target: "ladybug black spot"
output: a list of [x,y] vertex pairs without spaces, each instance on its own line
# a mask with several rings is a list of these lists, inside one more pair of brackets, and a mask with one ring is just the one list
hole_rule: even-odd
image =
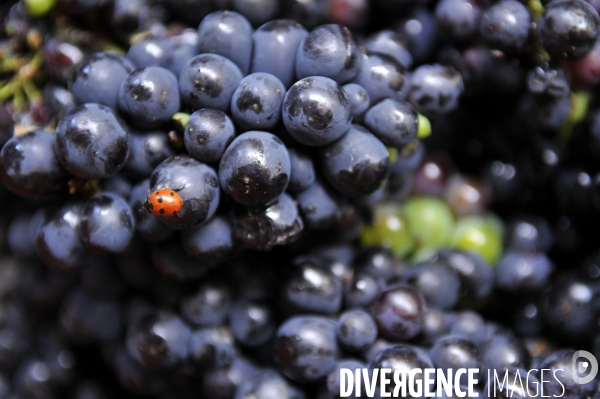
[[173,211],[173,215],[176,215],[177,213],[177,211]]
[[165,212],[165,210],[164,209],[160,209],[159,212],[160,214],[164,214]]
[[174,196],[174,192],[172,190],[170,193],[170,196]]

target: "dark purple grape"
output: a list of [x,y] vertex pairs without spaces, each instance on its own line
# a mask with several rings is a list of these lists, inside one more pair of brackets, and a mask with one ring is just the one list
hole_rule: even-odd
[[244,243],[248,247],[255,250],[268,251],[274,246],[286,245],[291,243],[298,239],[304,228],[303,220],[299,214],[299,210],[294,201],[291,197],[284,193],[267,205],[250,208],[246,208],[240,205],[235,205],[231,214],[234,234],[239,241]]
[[396,26],[396,30],[403,36],[406,41],[415,64],[420,64],[427,60],[433,52],[439,39],[437,25],[433,14],[426,6],[417,6],[409,12],[401,16],[400,20]]
[[278,197],[284,191],[288,184],[290,176],[290,161],[288,152],[284,144],[277,136],[266,132],[252,131],[238,136],[225,151],[221,159],[219,167],[219,180],[222,188],[226,194],[238,203],[249,206],[253,206],[266,204]]
[[524,368],[528,363],[528,357],[526,352],[519,341],[514,338],[500,335],[494,337],[489,341],[480,346],[479,351],[479,357],[481,364],[480,371],[486,378],[490,372],[493,377],[493,370],[500,372],[507,369],[514,368]]
[[348,28],[334,23],[317,27],[306,36],[299,45],[295,60],[296,78],[300,79],[312,76],[321,76],[329,78],[339,83],[344,83],[354,78],[360,69],[362,59],[360,50]]
[[208,283],[200,286],[196,292],[191,295],[184,298],[180,305],[181,314],[191,323],[198,326],[218,326],[224,323],[230,309],[231,301],[231,294],[229,288],[221,284],[209,284]]
[[506,227],[506,247],[518,250],[531,251],[531,250],[544,252],[550,250],[553,242],[553,234],[550,226],[546,220],[535,216],[522,216],[510,220]]
[[293,399],[305,399],[304,393],[290,384],[287,380],[276,371],[271,369],[268,369],[258,374],[246,381],[238,387],[235,395],[235,399],[270,399],[274,397]]
[[229,329],[222,327],[207,327],[194,330],[189,337],[188,348],[190,358],[202,367],[211,370],[223,368],[231,364],[237,355],[237,350],[234,345],[234,338]]
[[215,11],[204,18],[198,28],[198,53],[213,53],[221,55],[229,59],[236,64],[245,76],[249,73],[253,47],[252,42],[253,29],[246,17],[234,11]]
[[[396,371],[408,374],[414,369],[425,369],[434,367],[432,361],[426,352],[414,346],[405,344],[399,344],[386,348],[380,352],[370,361],[369,368],[371,371],[377,368],[382,369],[386,368],[391,370],[392,377]],[[412,390],[418,389],[418,383],[423,389],[427,389],[433,391],[433,386],[427,387],[423,387],[425,376],[421,373],[415,375]],[[396,385],[392,379],[391,383],[387,385],[388,390],[388,394],[391,394]],[[409,392],[409,387],[407,386],[405,391]]]
[[312,229],[326,229],[332,226],[341,216],[340,201],[336,194],[331,191],[328,186],[317,180],[311,186],[296,195],[296,199],[298,202],[298,206],[302,214],[303,220],[307,228]]
[[15,136],[6,142],[0,153],[0,177],[5,186],[13,192],[21,196],[39,200],[51,199],[67,192],[67,182],[70,176],[61,164],[54,152],[54,146],[56,142],[55,135],[44,131],[34,131],[19,136]]
[[417,111],[428,116],[437,116],[449,113],[458,107],[461,95],[464,90],[464,85],[461,75],[454,68],[437,64],[432,65],[424,65],[416,69],[411,76],[410,86],[407,99]]
[[221,111],[209,108],[204,108],[192,113],[185,127],[184,136],[184,144],[189,154],[201,162],[212,163],[218,162],[227,148],[231,143],[235,137],[235,127],[228,115]]
[[553,0],[547,4],[538,25],[538,34],[543,45],[550,55],[562,59],[578,59],[586,55],[593,47],[598,37],[598,32],[600,28],[600,18],[597,11],[587,2],[580,0]]
[[348,98],[351,104],[353,119],[355,121],[363,115],[365,111],[369,108],[370,104],[370,98],[368,93],[365,88],[358,84],[354,83],[348,83],[342,87]]
[[170,121],[172,117],[180,108],[180,97],[177,88],[177,79],[171,71],[159,66],[149,66],[134,70],[125,79],[120,86],[118,98],[119,109],[127,115],[134,124],[142,128],[155,128],[165,124]]
[[364,124],[368,128],[382,141],[387,145],[392,147],[401,148],[409,144],[417,138],[418,122],[417,114],[413,108],[408,102],[400,100],[395,100],[387,98],[373,105],[366,113],[364,117]]
[[160,65],[173,73],[178,78],[186,62],[198,54],[198,33],[189,29],[184,31],[179,35],[170,38],[170,44],[165,52]]
[[481,35],[486,44],[491,48],[500,50],[509,53],[513,53],[522,51],[527,41],[529,34],[531,17],[525,5],[516,0],[503,0],[488,7],[482,14],[480,27]]
[[241,71],[232,61],[218,54],[201,54],[194,57],[187,62],[183,68],[179,77],[179,92],[184,103],[194,109],[207,108],[214,108],[225,112],[229,109],[232,96],[243,76]]
[[278,19],[267,22],[257,29],[252,36],[254,46],[251,70],[252,73],[261,72],[269,73],[279,78],[286,88],[291,86],[295,81],[295,60],[297,49],[304,38],[308,33],[301,24],[291,19]]
[[128,131],[124,123],[111,108],[98,104],[84,104],[73,109],[59,122],[56,131],[55,151],[60,161],[67,170],[76,176],[87,179],[104,178],[117,173],[125,164],[129,151],[129,142]]
[[69,79],[69,89],[79,104],[90,103],[99,103],[117,110],[118,104],[118,95],[120,86],[125,79],[135,68],[134,64],[127,58],[121,55],[110,52],[99,52],[87,56],[79,63]]
[[[438,339],[432,347],[429,353],[434,366],[445,371],[449,369],[455,372],[459,369],[464,368],[468,368],[479,369],[477,346],[466,339],[450,335]],[[460,376],[460,383],[467,385],[467,373]],[[455,374],[446,372],[446,378],[452,378]]]
[[169,311],[163,310],[147,316],[143,317],[135,323],[127,328],[125,342],[128,354],[145,370],[152,371],[172,368],[180,362],[188,358],[188,340],[191,334],[190,328],[177,316]]
[[450,331],[450,335],[461,337],[472,342],[477,345],[483,343],[486,338],[485,334],[486,328],[485,321],[482,316],[475,312],[467,310],[459,313],[453,321]]
[[117,174],[110,177],[103,182],[102,187],[104,192],[108,192],[113,193],[126,199],[129,199],[131,192],[133,188],[131,181],[127,177],[122,174]]
[[423,327],[421,335],[422,342],[428,345],[435,343],[440,338],[448,334],[450,330],[454,315],[435,308],[428,308],[424,316]]
[[401,277],[423,294],[429,305],[442,309],[452,309],[458,301],[461,289],[461,282],[458,273],[445,264],[425,263],[411,268],[404,273]]
[[345,290],[344,295],[344,308],[369,307],[379,295],[382,289],[384,283],[377,278],[367,273],[356,274]]
[[381,187],[389,175],[391,169],[388,150],[383,143],[366,129],[359,125],[351,125],[348,131],[338,140],[321,148],[320,159],[325,177],[335,189],[346,196],[358,197],[371,194]]
[[399,101],[405,97],[407,89],[407,70],[393,59],[384,54],[368,54],[370,55],[362,54],[362,64],[361,69],[352,82],[360,85],[365,88],[370,97],[371,105],[385,98],[391,98]]
[[426,309],[426,304],[422,295],[417,291],[412,288],[402,286],[398,286],[387,289],[381,293],[372,306],[372,312],[380,333],[383,336],[395,340],[403,340],[413,338],[422,331],[424,316]]
[[153,66],[160,66],[163,62],[166,52],[170,45],[169,39],[162,37],[147,37],[135,42],[128,50],[127,56],[132,63],[138,68]]
[[134,234],[135,223],[131,209],[126,200],[119,196],[111,193],[102,193],[94,196],[87,201],[81,209],[79,226],[78,226],[81,239],[92,250],[102,253],[115,253],[122,252],[128,246],[132,239]]
[[531,254],[526,252],[506,251],[495,268],[495,274],[496,286],[504,290],[517,294],[521,292],[525,292],[529,293],[541,289],[549,282],[549,278],[552,268],[551,262],[544,253]]
[[334,369],[339,351],[335,334],[335,320],[319,316],[296,316],[285,321],[279,328],[277,332],[275,347],[275,361],[284,375],[296,382],[302,383],[316,381],[328,375]]
[[[166,293],[170,295],[167,299],[162,296],[166,294],[162,291],[157,295],[161,295],[159,301],[167,300],[169,304],[179,301],[184,293],[176,282],[191,281],[199,279],[209,271],[211,265],[204,264],[188,256],[181,247],[179,240],[170,240],[155,246],[152,252],[152,262],[163,279],[155,280],[155,286],[157,290],[174,290]],[[166,279],[171,279],[176,280],[168,285]]]
[[258,374],[261,370],[242,356],[236,356],[233,360],[231,364],[223,368],[208,372],[204,375],[203,382],[203,393],[208,397],[219,399],[229,399],[234,398],[237,389],[245,382],[249,380],[254,376]]
[[89,255],[89,251],[81,240],[79,234],[79,227],[81,220],[80,212],[82,207],[82,203],[75,203],[66,205],[45,217],[43,222],[38,226],[35,241],[36,249],[39,256],[46,265],[63,270],[71,270],[78,269],[84,266],[86,260]]
[[316,177],[313,162],[311,157],[302,152],[293,148],[289,148],[288,151],[290,158],[291,171],[290,174],[290,180],[287,189],[292,192],[301,192],[310,186],[314,182]]
[[458,273],[460,277],[463,289],[465,289],[467,296],[478,299],[487,296],[493,288],[494,280],[494,273],[490,266],[479,256],[473,253],[454,250],[441,250],[438,255],[439,262],[447,265]]
[[38,228],[45,220],[44,209],[39,209],[32,214],[28,213],[21,213],[16,215],[11,221],[7,230],[7,244],[12,254],[25,259],[35,257],[36,253],[36,237]]
[[341,280],[328,271],[310,262],[302,262],[290,275],[283,287],[283,297],[291,304],[293,308],[303,312],[330,314],[337,313],[341,307],[343,290]]
[[243,78],[240,82],[231,99],[231,113],[232,117],[238,126],[243,130],[270,130],[277,126],[281,119],[281,109],[283,100],[285,93],[285,88],[282,82],[278,78],[273,75],[265,73],[253,73]]
[[344,349],[351,351],[361,351],[372,345],[377,337],[377,327],[371,315],[362,309],[348,310],[340,315],[336,328],[336,332],[338,340]]
[[473,37],[477,32],[479,27],[482,10],[479,4],[474,0],[442,0],[437,3],[435,10],[435,16],[440,33],[444,32],[446,39],[461,41],[467,40]]
[[148,178],[159,163],[176,154],[170,145],[167,133],[163,131],[153,131],[155,132],[133,133],[129,136],[130,141],[129,150],[129,154],[124,169],[128,174],[138,178]]
[[220,195],[218,176],[214,169],[186,155],[178,155],[167,159],[157,166],[150,178],[150,184],[151,192],[167,189],[176,191],[183,201],[182,207],[175,215],[168,217],[161,217],[160,220],[173,229],[183,229],[198,226],[212,217],[215,213],[219,203]]
[[245,299],[241,299],[231,309],[229,315],[229,321],[231,330],[237,341],[244,345],[253,347],[262,345],[268,342],[272,337],[275,331],[276,325],[274,320],[275,316],[270,306],[267,304],[256,301],[252,301]]
[[[576,350],[563,349],[556,351],[551,354],[541,362],[537,375],[541,383],[540,389],[543,389],[544,394],[551,396],[564,396],[566,398],[571,398],[586,397],[596,390],[596,380],[595,378],[585,384],[580,384],[578,379],[586,377],[590,373],[586,370],[590,365],[586,358],[586,368],[582,368],[582,358],[575,358]],[[545,370],[544,375],[542,379],[541,370]],[[554,376],[552,378],[544,378],[548,375]]]
[[282,119],[288,133],[296,140],[303,144],[311,146],[321,146],[331,143],[342,136],[349,129],[352,119],[352,113],[350,101],[341,86],[330,78],[316,76],[302,79],[294,84],[285,95],[282,111]]
[[407,47],[404,37],[398,33],[391,30],[383,30],[368,37],[363,43],[363,45],[369,55],[374,53],[386,55],[392,58],[406,69],[410,69],[413,63],[413,58]]
[[201,262],[211,265],[218,265],[228,258],[234,252],[235,246],[233,235],[233,231],[230,219],[220,215],[216,215],[207,222],[198,227],[184,230],[181,234],[182,244],[183,248],[188,255]]

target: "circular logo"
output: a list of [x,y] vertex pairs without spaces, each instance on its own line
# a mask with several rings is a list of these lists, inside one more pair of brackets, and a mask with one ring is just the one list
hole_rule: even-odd
[[[573,380],[578,384],[586,384],[592,381],[596,376],[598,372],[598,363],[596,359],[590,352],[579,350],[574,353],[572,359]],[[580,360],[580,358],[584,358],[586,360]]]

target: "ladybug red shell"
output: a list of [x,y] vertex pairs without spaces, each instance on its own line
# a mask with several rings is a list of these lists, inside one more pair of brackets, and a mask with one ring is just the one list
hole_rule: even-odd
[[170,217],[176,215],[181,209],[183,205],[183,200],[179,194],[172,190],[168,189],[164,189],[162,190],[158,190],[154,192],[148,197],[145,206],[153,215],[160,217]]

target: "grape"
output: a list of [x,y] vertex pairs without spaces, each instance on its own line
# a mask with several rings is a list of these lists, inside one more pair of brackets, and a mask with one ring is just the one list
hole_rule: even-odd
[[244,130],[268,130],[272,129],[280,122],[281,114],[281,108],[285,92],[285,88],[282,82],[276,77],[270,74],[264,73],[255,73],[246,76],[240,82],[231,99],[231,113],[235,123]]
[[475,216],[465,216],[457,220],[455,229],[452,240],[452,246],[459,249],[476,252],[491,264],[495,264],[502,252],[502,247],[503,243],[502,236],[503,233],[501,223],[492,218],[486,218]]
[[129,150],[129,137],[127,128],[123,122],[112,109],[100,104],[84,104],[73,109],[60,121],[56,129],[55,152],[60,161],[67,170],[76,176],[89,179],[108,177],[119,171],[125,163]]
[[99,52],[87,56],[79,63],[69,79],[69,89],[79,104],[90,103],[99,103],[110,107],[116,109],[118,105],[118,99],[119,89],[122,83],[126,78],[135,68],[134,64],[127,58],[121,55],[110,52]]
[[402,148],[411,142],[417,137],[418,127],[418,121],[417,114],[408,102],[389,99],[384,99],[371,107],[366,113],[364,117],[364,124],[382,141],[387,145],[398,148]]
[[185,127],[184,138],[185,147],[189,154],[201,162],[212,163],[219,161],[226,149],[231,143],[235,137],[235,128],[230,118],[223,112],[215,109],[207,108],[203,108],[191,114]]
[[260,205],[265,204],[273,200],[283,193],[288,184],[290,176],[290,161],[288,152],[282,141],[271,133],[252,131],[238,136],[225,151],[220,161],[219,168],[219,180],[222,188],[226,194],[239,203],[246,205]]
[[289,148],[288,151],[290,159],[291,170],[290,174],[290,178],[287,190],[294,192],[302,192],[314,183],[316,176],[312,159],[305,154],[293,148]]
[[133,215],[128,203],[120,196],[110,193],[98,194],[87,201],[81,209],[80,218],[78,228],[82,241],[91,249],[98,252],[107,253],[117,253],[123,251],[129,244],[133,237],[134,231],[134,220]]
[[384,30],[370,36],[370,37],[365,40],[363,44],[367,52],[370,54],[374,53],[386,55],[394,59],[398,63],[407,69],[411,68],[413,62],[413,58],[411,54],[408,50],[404,39],[400,34],[390,30]]
[[328,375],[335,366],[336,358],[339,350],[335,335],[335,320],[320,316],[297,316],[288,319],[278,328],[275,345],[275,361],[284,375],[296,382],[308,382],[320,379]]
[[298,47],[304,38],[308,33],[304,27],[299,23],[290,19],[277,19],[265,23],[256,30],[252,36],[254,48],[251,70],[252,73],[261,72],[269,73],[279,78],[286,88],[290,87],[295,81],[295,65],[294,61]]
[[342,296],[343,291],[341,281],[330,272],[308,262],[304,262],[291,274],[283,288],[284,295],[285,299],[297,309],[304,312],[331,314],[338,312],[341,306]]
[[445,202],[439,199],[432,197],[415,197],[408,200],[404,207],[404,213],[410,232],[414,239],[418,248],[440,249],[449,245],[452,241],[455,228],[455,223],[451,211]]
[[406,93],[407,70],[393,59],[384,55],[374,54],[362,55],[361,69],[352,82],[360,85],[365,88],[370,98],[371,103],[374,104],[380,100],[388,97],[396,100],[400,100],[404,98]]
[[235,248],[231,223],[230,219],[217,215],[204,224],[198,227],[185,230],[181,233],[182,244],[183,248],[189,256],[193,257],[199,261],[209,264],[217,264],[227,259],[233,252]]
[[43,131],[33,131],[20,136],[16,136],[7,141],[0,153],[0,178],[7,188],[19,195],[43,201],[66,193],[67,182],[70,177],[53,151],[56,141],[54,134]]
[[372,313],[380,334],[385,337],[394,340],[403,340],[413,338],[422,331],[424,315],[426,308],[426,304],[422,295],[417,291],[411,288],[402,286],[395,286],[387,289],[381,293],[372,306]]
[[35,246],[38,254],[43,261],[48,265],[57,269],[72,270],[82,267],[89,254],[86,247],[79,237],[79,226],[81,222],[80,212],[83,204],[77,203],[67,205],[47,216],[44,219],[38,227],[35,237]]
[[124,167],[128,174],[138,177],[146,178],[150,176],[155,167],[167,158],[175,155],[174,151],[169,144],[167,134],[162,131],[153,131],[155,132],[135,133],[130,134],[129,156]]
[[221,327],[208,327],[194,330],[189,337],[189,341],[188,346],[191,359],[202,367],[210,369],[218,369],[230,364],[236,355],[236,349],[234,346],[234,338],[229,330]]
[[236,64],[245,76],[249,72],[252,53],[252,39],[253,29],[245,16],[233,11],[215,11],[204,18],[198,28],[198,51],[200,54],[205,53],[211,53],[218,54],[227,58]]
[[169,40],[163,37],[148,37],[140,40],[133,44],[129,49],[127,53],[127,57],[137,68],[153,66],[160,66],[170,45]]
[[578,0],[554,0],[547,5],[538,25],[538,33],[544,47],[552,56],[564,59],[576,59],[581,58],[587,54],[593,47],[598,37],[598,30],[600,26],[600,18],[596,10],[590,5],[584,1]]
[[331,191],[328,187],[318,180],[317,180],[306,189],[295,196],[304,222],[309,229],[327,229],[341,217],[341,213],[338,198]]
[[121,84],[118,96],[119,109],[129,116],[133,123],[142,128],[154,128],[163,125],[170,120],[173,114],[178,111],[180,104],[179,94],[175,89],[177,85],[177,78],[168,70],[157,65],[137,69],[130,73]]
[[339,83],[344,83],[352,79],[360,71],[361,63],[360,51],[354,40],[351,31],[341,25],[329,24],[317,27],[306,36],[299,45],[295,60],[296,77],[300,79],[312,76],[321,76],[329,78]]
[[352,117],[350,101],[340,85],[328,78],[316,76],[302,79],[294,84],[285,95],[282,111],[282,119],[288,133],[296,140],[303,144],[311,146],[321,146],[331,143],[342,136],[350,127]]
[[452,40],[463,41],[472,38],[479,28],[482,10],[478,3],[472,0],[440,0],[437,4],[435,10],[435,16],[440,32],[445,32]]
[[425,65],[418,68],[412,73],[408,96],[408,100],[418,112],[428,116],[436,116],[441,114],[445,114],[452,111],[458,107],[458,102],[464,89],[464,85],[461,75],[451,67],[447,67],[437,64],[433,65]]
[[232,213],[232,221],[234,234],[236,238],[250,248],[265,251],[271,250],[273,246],[290,244],[299,238],[304,228],[303,221],[299,214],[298,208],[290,196],[284,193],[269,204],[261,207],[247,208],[240,206],[234,206]]
[[361,309],[345,311],[340,315],[336,329],[337,337],[340,343],[346,350],[353,351],[360,351],[370,346],[375,340],[377,336],[377,328],[373,319],[369,313]]
[[351,197],[356,197],[370,194],[380,188],[384,181],[389,176],[390,170],[389,153],[383,144],[367,130],[358,125],[353,125],[343,137],[333,143],[321,148],[320,156],[325,176],[331,185],[341,193]]
[[165,240],[174,234],[174,230],[168,228],[156,218],[149,213],[144,207],[144,203],[150,194],[151,194],[150,189],[149,179],[142,180],[133,187],[130,197],[129,202],[135,222],[135,229],[137,234],[143,239],[148,241],[157,242]]
[[194,109],[207,108],[214,108],[223,111],[228,111],[232,95],[243,76],[239,68],[230,60],[220,55],[214,54],[200,54],[190,59],[184,66],[179,77],[179,91],[183,102]]
[[515,0],[504,0],[487,8],[482,14],[480,28],[482,37],[488,46],[492,48],[501,50],[509,53],[514,52],[520,52],[523,48],[529,36],[530,22],[530,17],[529,12],[523,4]]
[[362,245],[372,246],[379,245],[388,248],[398,256],[403,257],[413,250],[415,243],[411,234],[405,218],[398,206],[392,203],[384,204],[375,207],[373,221],[372,225],[364,227],[361,236]]
[[362,116],[363,113],[369,108],[370,104],[370,97],[365,88],[355,83],[348,83],[343,86],[344,91],[346,94],[351,104],[352,112],[354,121]]

